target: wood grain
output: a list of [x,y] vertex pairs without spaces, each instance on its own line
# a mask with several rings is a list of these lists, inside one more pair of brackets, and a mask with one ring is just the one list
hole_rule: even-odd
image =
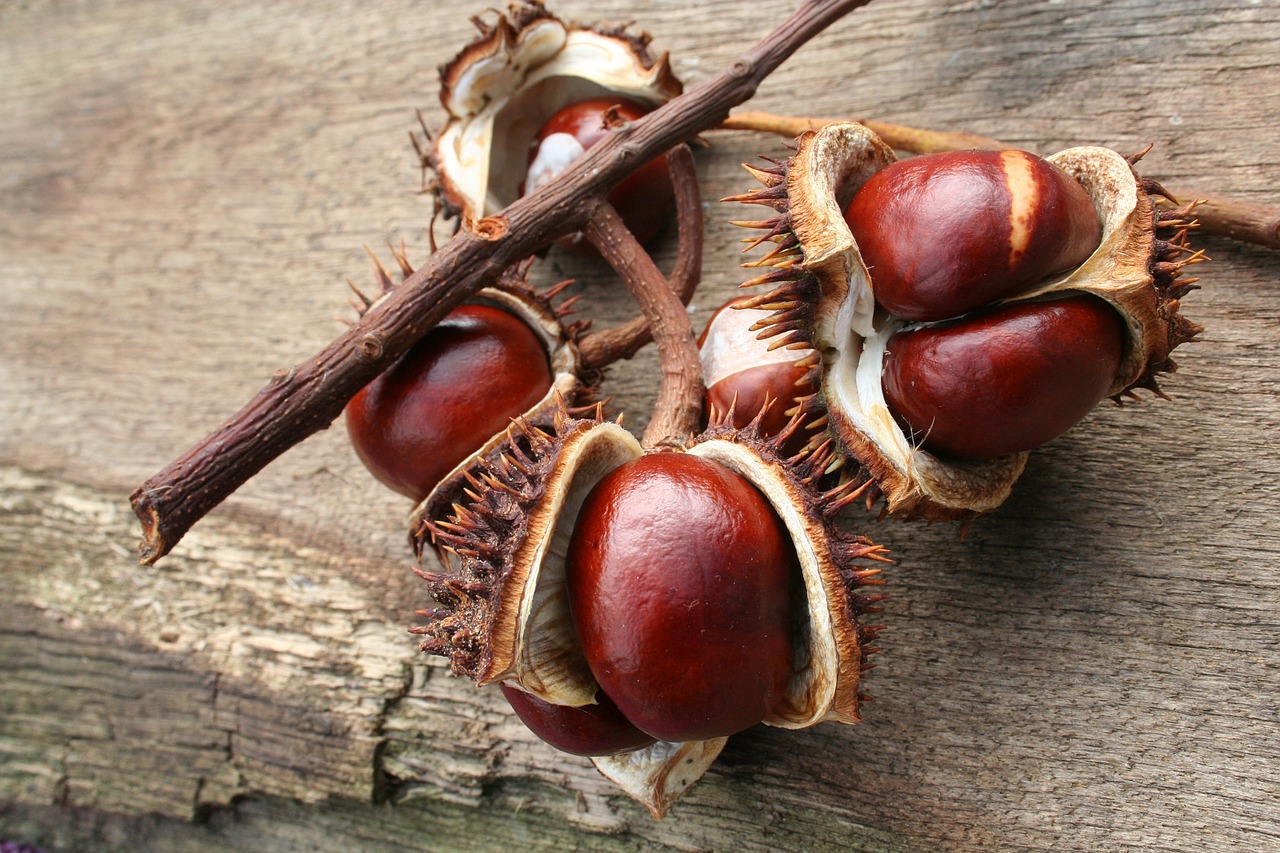
[[[426,255],[428,211],[407,137],[417,108],[440,124],[434,69],[470,37],[472,9],[444,3],[40,3],[2,5],[0,13],[0,318],[0,799],[0,835],[60,850],[529,850],[1272,849],[1280,838],[1280,257],[1221,239],[1200,240],[1213,258],[1184,309],[1208,331],[1181,351],[1164,400],[1104,408],[1034,456],[1010,503],[968,529],[849,519],[894,551],[886,632],[862,726],[745,732],[662,823],[619,795],[583,760],[556,754],[521,729],[494,694],[454,680],[405,633],[426,596],[408,567],[403,502],[378,490],[348,448],[340,425],[298,446],[229,500],[155,568],[138,568],[128,492],[240,406],[277,371],[305,359],[339,332],[347,279],[368,281],[363,247],[405,241],[412,259]],[[1155,143],[1144,172],[1173,186],[1279,205],[1280,16],[1273,4],[1190,0],[1050,3],[877,0],[819,37],[765,82],[751,106],[782,114],[861,115],[906,125],[971,131],[1043,151],[1094,142],[1129,153]],[[790,9],[714,0],[688,3],[565,0],[553,8],[565,16],[638,22],[691,86],[719,71]],[[714,202],[751,185],[739,163],[786,151],[776,138],[724,131],[696,155],[708,203],[703,285],[691,309],[698,328],[741,279],[736,208]],[[606,325],[635,313],[625,291],[602,266],[554,252],[536,266],[542,282],[578,278],[583,313]],[[610,371],[608,390],[638,434],[655,399],[658,371],[652,347]]]

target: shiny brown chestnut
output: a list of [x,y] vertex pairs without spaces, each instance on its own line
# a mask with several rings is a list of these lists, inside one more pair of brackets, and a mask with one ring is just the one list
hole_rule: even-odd
[[898,422],[930,452],[965,459],[986,459],[1036,448],[1069,429],[1108,394],[1124,353],[1125,331],[1119,314],[1103,300],[1086,294],[1066,294],[1055,298],[1013,303],[946,323],[905,328],[889,338],[883,372],[884,399]]
[[[619,121],[634,121],[650,111],[638,103],[613,96],[605,96],[575,102],[557,111],[539,130],[530,144],[528,170],[523,189],[524,194],[531,192],[557,177],[590,148],[606,136],[612,123]],[[664,160],[660,157],[646,164],[618,185],[608,196],[608,200],[638,240],[643,243],[653,239],[672,215],[674,191]],[[581,238],[571,239],[562,244],[583,252],[593,251]]]
[[[764,233],[753,245],[772,244],[767,255],[750,266],[769,268],[746,284],[766,287],[758,302],[778,306],[765,328],[781,346],[809,346],[823,356],[815,366],[828,434],[841,450],[866,468],[889,514],[938,520],[971,518],[1003,504],[1027,464],[1027,451],[976,459],[933,454],[920,438],[944,432],[933,411],[914,414],[914,430],[902,428],[890,405],[902,408],[914,389],[899,389],[897,403],[887,403],[883,387],[885,359],[901,355],[907,338],[890,341],[907,324],[910,308],[885,309],[887,261],[869,261],[863,250],[874,238],[854,235],[844,214],[878,175],[889,175],[898,159],[892,148],[866,126],[852,122],[835,122],[799,137],[791,160],[748,171],[763,185],[734,199],[769,208],[777,215],[741,223]],[[1152,200],[1164,191],[1134,171],[1136,160],[1102,147],[1086,146],[1055,152],[1045,160],[1085,190],[1101,228],[1097,246],[1076,268],[1049,274],[1014,295],[976,309],[954,304],[924,316],[986,309],[1006,301],[1030,302],[1056,293],[1092,293],[1117,313],[1123,332],[1122,357],[1104,393],[1106,397],[1134,396],[1140,388],[1159,393],[1159,377],[1176,369],[1171,351],[1196,337],[1202,327],[1181,315],[1181,299],[1193,288],[1182,269],[1204,259],[1187,245],[1187,230],[1194,225],[1192,206],[1159,211]],[[954,245],[950,229],[941,234],[899,237],[900,247],[919,242],[944,265],[963,262],[964,251]],[[968,410],[952,426],[972,433],[984,428],[983,418]],[[907,188],[917,201],[910,213],[924,211],[917,188]],[[892,228],[898,224],[882,210],[876,212]],[[965,445],[967,453],[992,451]],[[934,371],[920,368],[915,379]],[[1055,413],[1050,421],[1070,419]],[[1009,241],[996,232],[990,239]]]
[[[646,747],[591,760],[604,775],[659,816],[713,763],[729,736],[702,737],[706,732],[739,730],[755,722],[797,730],[826,721],[858,723],[862,682],[879,628],[861,623],[864,615],[879,612],[880,564],[886,559],[882,548],[834,523],[839,510],[862,494],[856,479],[817,487],[836,457],[829,441],[784,460],[775,453],[778,441],[717,421],[681,450],[648,451],[620,424],[595,418],[572,418],[563,408],[548,430],[517,423],[505,453],[485,455],[451,517],[424,529],[458,557],[438,571],[421,570],[437,606],[418,612],[427,622],[412,629],[426,652],[446,656],[452,671],[481,685],[509,682],[549,704],[580,708],[607,692],[630,722],[661,741]],[[604,682],[606,653],[620,655],[620,667],[640,665],[639,679],[620,678],[624,691]],[[642,720],[640,714],[673,718],[659,729]],[[590,642],[596,628],[616,635]],[[637,645],[644,654],[633,657],[626,644]]]
[[597,693],[597,704],[577,707],[552,704],[505,682],[500,685],[501,692],[523,723],[537,736],[555,748],[571,754],[586,756],[601,756],[616,755],[645,747],[655,742],[655,738],[639,730],[625,718],[614,703],[604,693]]
[[1099,245],[1102,224],[1089,195],[1078,182],[1051,163],[1027,152],[970,150],[927,155],[893,163],[876,173],[856,192],[845,211],[846,220],[869,271],[876,302],[894,316],[915,321],[934,321],[960,315],[1026,290],[1049,275],[1080,266]]
[[393,366],[373,380],[348,403],[345,411],[347,428],[355,450],[370,472],[388,487],[417,501],[423,499],[446,474],[545,396],[553,380],[545,345],[529,326],[511,313],[490,305],[476,304],[457,307]]
[[566,561],[570,608],[584,657],[600,687],[636,727],[664,741],[694,741],[723,737],[761,722],[782,701],[792,674],[793,603],[800,573],[790,535],[766,498],[743,476],[718,463],[683,453],[658,453],[644,456],[610,471],[587,495],[574,528]]
[[[759,416],[757,430],[762,437],[778,436],[789,423],[800,398],[812,395],[816,390],[809,378],[810,367],[801,360],[812,351],[783,348],[769,350],[767,341],[759,341],[754,325],[772,312],[746,306],[747,298],[741,297],[727,302],[714,313],[699,338],[698,343],[706,388],[704,400],[707,414],[733,412],[731,423],[740,430]],[[793,451],[803,444],[806,436],[802,431],[797,434],[797,446],[788,448]]]

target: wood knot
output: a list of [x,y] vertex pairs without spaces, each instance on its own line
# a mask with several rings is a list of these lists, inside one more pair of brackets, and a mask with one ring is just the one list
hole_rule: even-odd
[[753,63],[749,60],[744,58],[740,58],[731,64],[728,70],[730,76],[741,79],[750,75],[754,69]]
[[381,358],[384,350],[383,342],[379,336],[370,332],[362,338],[359,345],[359,351],[361,356],[366,359],[371,361],[375,361]]
[[483,240],[490,241],[495,241],[505,236],[508,230],[508,224],[505,216],[495,215],[464,223],[470,233]]

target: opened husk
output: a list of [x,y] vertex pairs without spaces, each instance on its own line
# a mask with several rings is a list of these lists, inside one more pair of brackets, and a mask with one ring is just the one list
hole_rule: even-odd
[[682,93],[665,54],[655,57],[649,52],[647,35],[627,33],[623,28],[596,27],[563,21],[534,1],[515,5],[491,25],[477,22],[481,35],[441,69],[441,100],[450,117],[425,158],[438,178],[437,190],[447,214],[460,216],[465,225],[497,212],[519,197],[526,170],[528,144],[546,121],[562,107],[588,99],[612,94],[653,108]]
[[[962,518],[993,509],[1005,500],[1026,463],[1027,452],[978,461],[942,459],[915,445],[894,419],[885,403],[880,376],[886,341],[907,323],[876,308],[873,275],[864,263],[842,213],[853,195],[870,176],[896,160],[896,154],[867,127],[844,121],[800,136],[794,157],[767,168],[746,167],[764,187],[730,199],[772,207],[778,214],[767,220],[741,224],[767,231],[751,245],[772,241],[772,251],[751,265],[770,269],[747,284],[770,288],[753,302],[780,305],[761,333],[774,346],[811,347],[821,354],[811,362],[821,394],[809,403],[815,417],[826,415],[831,436],[872,476],[889,512],[936,519]],[[1185,246],[1188,208],[1158,213],[1151,196],[1164,194],[1158,185],[1138,178],[1127,159],[1106,148],[1073,148],[1046,158],[1080,182],[1092,199],[1103,225],[1101,244],[1079,268],[1051,278],[1008,301],[1020,301],[1062,291],[1089,292],[1107,301],[1123,316],[1128,334],[1125,356],[1109,393],[1117,397],[1143,387],[1159,393],[1155,375],[1175,369],[1170,350],[1195,336],[1201,328],[1179,315],[1179,300],[1192,283],[1178,278],[1183,266],[1201,259]],[[1168,240],[1157,236],[1157,228],[1181,229]]]
[[[422,572],[442,609],[423,612],[429,622],[414,631],[424,636],[423,650],[450,657],[453,671],[483,685],[507,679],[548,702],[577,706],[593,702],[598,687],[579,648],[568,607],[565,560],[579,508],[590,489],[613,469],[645,453],[636,440],[619,425],[596,419],[574,419],[561,409],[550,432],[522,423],[514,427],[503,453],[478,462],[470,477],[475,493],[448,521],[426,523],[419,533],[453,555],[452,565],[442,572]],[[795,621],[793,675],[785,698],[764,721],[771,725],[798,729],[825,720],[857,722],[860,678],[879,628],[859,624],[860,615],[875,611],[878,598],[859,588],[878,584],[883,548],[839,530],[830,521],[840,508],[858,496],[858,486],[846,480],[823,492],[818,485],[832,460],[829,446],[813,449],[784,462],[775,452],[792,430],[768,440],[759,438],[752,424],[742,431],[721,420],[684,451],[720,463],[751,480],[774,506],[793,538],[804,582],[803,611]],[[711,764],[725,739],[657,746],[596,761],[598,767],[658,815]]]

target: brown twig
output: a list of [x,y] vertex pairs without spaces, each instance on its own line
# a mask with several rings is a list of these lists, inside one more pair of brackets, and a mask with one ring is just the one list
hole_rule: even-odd
[[[669,279],[671,289],[677,293],[682,304],[688,304],[700,280],[704,234],[701,196],[691,151],[687,145],[679,145],[667,153],[667,166],[674,187],[679,240],[676,258]],[[602,368],[618,360],[631,358],[653,339],[648,319],[642,315],[619,326],[585,335],[578,345],[584,367],[589,370]]]
[[662,376],[656,407],[641,441],[646,447],[685,446],[697,430],[700,418],[704,390],[699,356],[688,312],[650,257],[611,206],[602,202],[587,222],[585,235],[623,280],[641,308],[657,346],[662,368]]
[[280,454],[333,421],[356,392],[387,367],[467,296],[496,280],[503,270],[564,235],[585,229],[587,212],[636,167],[725,120],[730,109],[748,100],[762,81],[797,49],[836,20],[870,0],[808,0],[718,76],[601,140],[559,178],[497,213],[467,225],[405,281],[320,353],[275,377],[249,403],[216,430],[139,487],[131,498],[143,528],[141,562],[152,563],[170,551],[192,525]]
[[1199,224],[1199,232],[1223,236],[1273,249],[1280,250],[1280,207],[1245,202],[1210,194],[1198,193],[1185,187],[1165,187],[1174,198],[1198,202],[1194,208],[1194,215]]
[[[760,111],[747,111],[729,117],[719,128],[727,130],[755,130],[793,138],[808,130],[815,130],[834,121],[848,120],[857,121],[869,127],[894,148],[918,154],[970,148],[999,149],[1011,147],[995,139],[967,133],[928,130],[863,119],[838,119],[783,116]],[[1200,233],[1217,235],[1274,249],[1280,249],[1280,208],[1203,193],[1190,188],[1165,186],[1172,198],[1197,202],[1194,209]]]
[[997,140],[975,134],[918,129],[858,118],[846,119],[784,116],[761,111],[747,111],[730,116],[718,129],[733,130],[753,130],[794,138],[809,130],[817,130],[826,125],[841,121],[855,121],[868,127],[893,148],[919,154],[973,148],[998,150],[1010,147]]

